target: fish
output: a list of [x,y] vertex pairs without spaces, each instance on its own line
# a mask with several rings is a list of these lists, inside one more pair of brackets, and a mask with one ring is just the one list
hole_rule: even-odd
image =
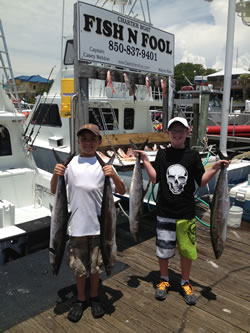
[[102,158],[104,162],[109,161],[109,157],[105,155],[105,154],[100,151],[97,151],[97,154],[99,154],[101,158]]
[[151,96],[150,87],[150,81],[149,76],[146,76],[145,80],[146,82],[146,86],[149,96]]
[[[54,275],[58,275],[61,265],[65,249],[67,236],[67,229],[68,223],[70,216],[68,209],[68,203],[65,183],[64,176],[59,176],[56,189],[54,205],[52,209],[50,229],[49,254],[49,259],[53,276]],[[54,150],[53,150],[57,163],[61,163],[66,166],[71,160],[73,158],[74,154],[64,163],[61,160]]]
[[[102,202],[101,209],[101,215],[98,217],[100,225],[100,235],[101,251],[104,267],[107,275],[111,275],[113,269],[116,261],[116,252],[117,248],[116,243],[116,210],[113,196],[111,183],[110,181],[110,177],[106,176],[105,177]],[[115,156],[115,154],[110,158],[109,162],[105,164],[103,160],[96,154],[97,159],[102,167],[107,164],[111,164],[112,166]]]
[[[139,240],[140,226],[143,214],[143,199],[147,190],[149,186],[150,182],[149,182],[146,190],[143,189],[143,184],[142,169],[140,161],[140,153],[136,158],[132,176],[131,181],[129,192],[129,223],[130,231],[133,237],[136,242]],[[143,150],[149,141],[147,140],[140,146],[139,150]],[[131,145],[134,150],[138,149],[136,145],[130,140]]]
[[128,147],[126,154],[130,157],[134,157],[134,153],[131,147]]
[[109,69],[107,72],[107,81],[106,79],[107,85],[109,85],[112,90],[113,94],[115,94],[115,91],[112,84],[112,77],[111,72]]
[[123,149],[119,148],[118,148],[117,152],[120,157],[123,158],[128,158],[129,156],[125,153]]
[[110,150],[107,150],[106,153],[109,157],[111,157],[115,154],[114,151]]
[[[223,252],[225,246],[227,234],[227,220],[230,207],[229,193],[228,188],[228,172],[226,166],[222,165],[217,181],[212,201],[210,208],[210,235],[212,247],[215,255],[216,259],[219,259]],[[221,159],[228,159],[224,157],[219,151],[219,155]]]
[[163,99],[166,95],[166,84],[164,80],[162,78],[161,80],[161,86],[163,93]]
[[136,98],[135,94],[136,88],[135,82],[131,80],[129,80],[128,75],[125,73],[123,73],[124,80],[129,91],[129,96],[133,96],[134,101],[135,103]]

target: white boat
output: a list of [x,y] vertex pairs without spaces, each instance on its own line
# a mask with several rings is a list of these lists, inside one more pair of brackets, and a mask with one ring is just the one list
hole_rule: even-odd
[[[150,87],[150,96],[144,83],[138,84],[135,94],[136,100],[130,95],[125,83],[121,82],[112,82],[114,93],[111,87],[106,85],[105,76],[104,79],[89,79],[89,122],[96,123],[101,127],[103,134],[103,145],[110,148],[112,137],[118,138],[116,145],[113,140],[112,145],[121,146],[129,144],[128,138],[137,140],[143,136],[144,140],[147,138],[152,142],[153,135],[159,142],[164,141],[163,133],[156,133],[153,127],[151,111],[162,109],[162,91],[160,87]],[[61,158],[64,159],[70,154],[71,148],[71,119],[69,116],[71,112],[70,99],[74,92],[73,83],[73,78],[72,49],[72,40],[68,38],[65,49],[64,66],[57,76],[48,94],[39,98],[39,102],[36,103],[30,116],[27,120],[24,126],[25,130],[29,126],[26,132],[26,136],[29,143],[33,149],[33,154],[37,164],[41,168],[52,173],[55,164],[54,157],[51,149],[55,149]],[[33,134],[29,135],[32,130]]]
[[32,155],[25,147],[23,137],[23,126],[22,124],[25,119],[25,115],[18,113],[0,84],[0,263],[5,261],[7,253],[10,249],[15,252],[16,256],[21,255],[27,250],[27,245],[34,230],[39,231],[45,224],[48,225],[50,221],[50,212],[49,205],[53,198],[50,192],[50,182],[51,174],[38,169],[35,163]]

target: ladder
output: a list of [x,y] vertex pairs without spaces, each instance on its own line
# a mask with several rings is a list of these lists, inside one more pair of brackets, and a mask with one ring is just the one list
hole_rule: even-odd
[[5,37],[1,19],[0,20],[0,69],[2,69],[4,73],[7,85],[9,90],[9,94],[16,99],[20,113],[22,111],[20,102],[14,77],[10,60]]

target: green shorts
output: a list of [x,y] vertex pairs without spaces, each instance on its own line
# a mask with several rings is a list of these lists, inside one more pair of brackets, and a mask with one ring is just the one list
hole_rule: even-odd
[[197,252],[196,231],[196,219],[194,218],[191,220],[181,219],[176,221],[176,237],[178,245],[179,252],[182,256],[192,260],[196,260],[197,258]]
[[184,219],[176,219],[161,217],[157,216],[156,229],[156,253],[157,257],[164,259],[168,259],[174,256],[176,248],[176,243],[178,246],[179,252],[181,256],[185,257],[191,260],[197,259],[196,238],[196,222],[195,218],[190,220]]
[[73,237],[71,236],[69,237],[68,246],[68,263],[70,268],[75,276],[82,276],[88,273],[92,274],[101,273],[103,269],[103,264],[100,246],[100,235],[94,236]]

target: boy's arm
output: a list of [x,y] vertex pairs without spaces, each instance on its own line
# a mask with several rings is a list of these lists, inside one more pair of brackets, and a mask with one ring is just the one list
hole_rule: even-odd
[[205,172],[202,177],[200,187],[204,186],[214,177],[218,170],[220,170],[222,165],[224,164],[225,168],[226,166],[227,168],[231,161],[225,160],[219,160],[219,161],[215,163],[212,167]]
[[54,194],[56,193],[56,189],[59,176],[63,176],[65,172],[66,168],[63,164],[56,164],[55,169],[54,167],[53,175],[51,179],[50,185],[51,193]]
[[145,169],[151,182],[154,184],[156,183],[156,172],[149,160],[147,154],[142,150],[135,150],[133,151],[137,154],[140,154],[140,157],[143,162]]
[[122,195],[125,194],[126,190],[125,184],[116,171],[113,167],[112,165],[105,165],[103,168],[104,175],[107,176],[111,177],[114,183],[115,187],[116,194],[117,193],[118,193]]

